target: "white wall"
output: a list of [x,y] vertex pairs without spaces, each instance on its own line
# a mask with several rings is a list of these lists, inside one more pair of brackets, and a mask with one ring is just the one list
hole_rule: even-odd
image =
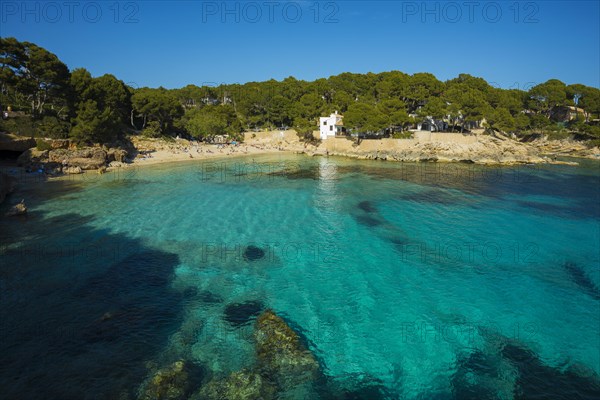
[[[336,119],[341,116],[338,114],[332,114],[328,117],[320,117],[319,122],[320,139],[326,139],[329,137],[335,137],[337,129],[336,125]],[[327,125],[323,125],[323,121],[327,121]]]
[[[336,117],[321,117],[320,120],[320,138],[322,139],[326,139],[329,137],[334,137],[336,132],[335,121]],[[328,125],[323,125],[324,121],[326,121]]]

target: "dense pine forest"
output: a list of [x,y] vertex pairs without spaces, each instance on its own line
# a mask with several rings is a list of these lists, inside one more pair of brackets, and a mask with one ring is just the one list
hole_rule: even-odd
[[283,80],[202,86],[191,85],[178,89],[132,87],[110,74],[94,78],[84,67],[70,70],[56,55],[32,43],[21,42],[13,38],[0,38],[0,106],[3,112],[0,130],[22,135],[55,138],[70,138],[80,143],[110,142],[125,134],[139,134],[153,137],[183,135],[203,140],[218,135],[227,134],[235,138],[245,131],[289,127],[304,135],[316,129],[318,118],[336,111],[343,113],[347,132],[391,132],[401,138],[403,132],[424,121],[444,121],[443,130],[463,132],[474,126],[524,137],[541,133],[553,138],[575,137],[596,144],[600,142],[600,89],[580,84],[568,85],[556,79],[525,87],[510,89],[498,88],[481,78],[465,74],[444,82],[429,73],[406,74],[400,71],[360,74],[348,73],[308,82],[289,77]]

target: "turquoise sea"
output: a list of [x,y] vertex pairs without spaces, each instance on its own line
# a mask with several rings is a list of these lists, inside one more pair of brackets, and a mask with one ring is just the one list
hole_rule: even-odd
[[320,362],[322,375],[310,397],[333,399],[558,399],[600,398],[600,161],[581,161],[580,167],[550,166],[487,167],[464,164],[411,164],[283,155],[159,165],[43,182],[30,175],[18,176],[24,184],[0,208],[3,215],[11,202],[25,198],[31,212],[24,218],[0,217],[0,397],[7,399],[134,399],[149,370],[183,358],[196,368],[197,388],[212,377],[224,376],[254,364],[253,320],[262,309],[271,308],[296,330]]

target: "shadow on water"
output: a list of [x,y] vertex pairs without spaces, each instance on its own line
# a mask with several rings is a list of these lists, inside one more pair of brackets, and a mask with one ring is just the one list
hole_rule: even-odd
[[[111,234],[91,226],[92,218],[71,214],[45,219],[38,211],[25,221],[1,220],[2,229],[7,239],[0,247],[1,331],[0,350],[3,360],[0,364],[0,386],[6,399],[114,399],[125,393],[133,394],[147,373],[145,364],[159,353],[179,324],[184,296],[170,288],[172,274],[179,261],[176,255],[149,248],[138,241],[119,234]],[[19,238],[28,238],[20,244]]]
[[[23,172],[10,174],[14,181],[14,189],[13,193],[9,193],[4,201],[0,206],[0,216],[3,216],[10,206],[17,203],[23,198],[29,208],[45,201],[70,196],[83,189],[82,181],[78,181],[47,179],[43,174],[27,174]],[[3,217],[0,217],[0,224],[2,224]]]

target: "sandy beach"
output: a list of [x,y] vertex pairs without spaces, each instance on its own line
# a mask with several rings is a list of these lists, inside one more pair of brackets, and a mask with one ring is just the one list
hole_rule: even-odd
[[135,166],[154,165],[175,162],[185,162],[219,158],[246,156],[282,153],[292,153],[292,150],[267,144],[250,144],[242,143],[235,145],[229,145],[209,144],[198,142],[194,142],[183,139],[179,139],[172,142],[167,142],[157,139],[135,138],[133,142],[138,152],[129,165]]

